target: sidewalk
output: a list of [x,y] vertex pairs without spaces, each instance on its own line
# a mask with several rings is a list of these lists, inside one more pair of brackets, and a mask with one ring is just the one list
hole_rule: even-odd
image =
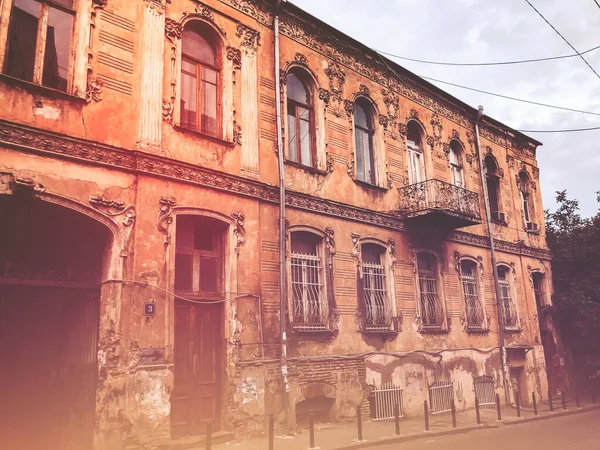
[[[521,407],[521,418],[517,417],[516,407],[508,406],[501,407],[502,421],[497,421],[497,412],[495,408],[481,409],[481,425],[477,425],[475,409],[457,412],[457,427],[453,429],[451,415],[447,414],[430,416],[430,431],[424,431],[424,416],[403,418],[400,422],[400,435],[395,436],[395,422],[374,422],[370,420],[363,420],[363,441],[357,440],[357,425],[355,421],[350,423],[322,424],[315,425],[315,447],[324,450],[350,450],[416,439],[427,436],[436,436],[469,432],[480,429],[507,426],[571,414],[575,414],[600,408],[600,404],[594,404],[589,400],[582,399],[578,409],[574,400],[567,401],[567,410],[563,410],[559,400],[554,402],[554,411],[550,412],[547,402],[538,405],[538,416],[535,416],[531,406]],[[305,450],[309,448],[309,434],[307,429],[302,429],[294,436],[274,436],[274,450]],[[254,450],[268,450],[268,440],[266,434],[264,437],[233,441],[211,446],[217,450],[233,449]],[[201,446],[192,450],[201,450],[205,447]]]

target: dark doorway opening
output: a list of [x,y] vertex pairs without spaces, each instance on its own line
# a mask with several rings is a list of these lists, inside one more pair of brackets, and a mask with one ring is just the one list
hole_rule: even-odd
[[108,229],[92,219],[68,209],[34,199],[0,195],[0,339],[3,344],[0,351],[0,447],[21,450],[46,448],[56,450],[88,450],[92,445],[96,393],[98,329],[102,262],[109,236]]

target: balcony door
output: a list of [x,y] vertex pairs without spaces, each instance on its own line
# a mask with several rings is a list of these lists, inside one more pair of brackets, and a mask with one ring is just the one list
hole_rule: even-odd
[[419,183],[425,181],[424,171],[423,166],[423,154],[420,149],[418,144],[414,141],[408,139],[408,164],[409,184],[414,184]]

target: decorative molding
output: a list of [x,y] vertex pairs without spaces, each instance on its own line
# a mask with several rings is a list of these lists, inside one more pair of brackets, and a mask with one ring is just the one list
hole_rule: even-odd
[[251,0],[220,0],[221,2],[230,6],[253,18],[263,25],[272,26],[273,22],[273,10],[270,4],[261,1]]
[[166,17],[165,22],[165,33],[166,37],[171,43],[175,44],[177,40],[182,38],[183,27],[181,23],[175,20]]
[[242,60],[241,51],[235,47],[229,46],[226,49],[226,56],[228,60],[232,61],[233,66],[234,70],[240,70],[242,66]]
[[235,120],[234,119],[233,126],[233,143],[236,145],[241,145],[242,143],[242,130],[240,124],[239,126]]
[[107,6],[108,0],[92,0],[92,4],[93,8],[98,8],[103,9]]
[[396,243],[394,238],[389,238],[387,242],[388,247],[390,256],[392,261],[392,265],[395,263],[396,259]]
[[211,21],[214,21],[214,16],[213,9],[209,6],[203,3],[198,0],[194,0],[197,4],[195,8],[195,13]]
[[97,102],[101,101],[104,87],[104,82],[96,78],[89,78],[87,86],[86,95],[86,100],[89,104],[93,100]]
[[301,53],[297,52],[295,55],[294,59],[294,63],[305,67],[308,67],[308,61],[306,57],[306,56]]
[[360,242],[361,236],[358,234],[353,232],[351,233],[352,247],[352,257],[356,262],[359,266],[359,271],[361,271],[360,275],[362,278],[362,272],[360,268],[361,258],[361,246]]
[[532,175],[535,179],[539,180],[539,178],[540,172],[538,167],[532,166],[531,171],[532,171]]
[[246,233],[244,224],[245,220],[245,215],[240,212],[233,212],[231,215],[234,221],[234,225],[233,232],[236,238],[235,252],[238,256],[240,251],[240,246],[246,242]]
[[344,100],[344,110],[346,114],[349,118],[354,116],[354,102],[350,100]]
[[346,171],[348,175],[351,179],[355,179],[355,161],[354,152],[351,152],[348,160],[346,164],[347,165],[347,169]]
[[164,241],[166,247],[171,241],[170,230],[170,226],[173,221],[172,212],[172,208],[176,205],[176,201],[173,197],[169,196],[165,196],[160,198],[159,203],[159,212],[157,218],[157,227],[160,232],[166,236]]
[[325,231],[325,243],[327,250],[328,258],[330,266],[331,267],[333,263],[333,256],[336,254],[335,233],[332,227],[326,227],[324,231]]
[[122,223],[125,227],[129,227],[134,223],[136,216],[135,206],[131,204],[126,207],[123,201],[107,199],[101,196],[91,196],[89,199],[89,203],[92,207],[108,217],[114,217],[123,215]]
[[241,45],[252,50],[257,51],[260,44],[260,32],[253,29],[245,25],[238,21],[236,28],[236,36],[241,38]]
[[343,88],[345,81],[346,74],[343,68],[335,61],[330,61],[328,65],[324,72],[329,80],[329,89],[331,93],[331,97],[341,103],[343,92]]
[[363,84],[360,84],[359,87],[359,94],[366,95],[364,96],[370,97],[370,88]]
[[163,99],[162,104],[162,114],[163,120],[164,120],[169,123],[173,123],[174,111],[174,104],[173,100],[169,98],[170,99]]
[[406,118],[406,120],[407,122],[412,119],[420,122],[419,118],[419,114],[417,110],[415,108],[411,108],[409,112],[409,114]]
[[432,126],[432,134],[435,144],[440,145],[441,143],[442,134],[443,130],[443,127],[438,114],[434,113],[430,121],[430,125]]
[[326,172],[329,173],[333,173],[334,169],[334,160],[333,155],[327,152],[326,153]]
[[319,88],[318,95],[319,99],[323,101],[326,105],[328,105],[330,100],[331,95],[329,91],[323,88]]
[[399,108],[399,97],[392,92],[388,89],[382,89],[382,93],[385,106],[386,105],[388,117],[392,122],[396,120]]

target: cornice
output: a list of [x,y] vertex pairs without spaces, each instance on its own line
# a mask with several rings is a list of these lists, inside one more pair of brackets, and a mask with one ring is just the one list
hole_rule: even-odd
[[[41,154],[78,161],[88,164],[136,173],[172,179],[257,199],[277,205],[279,197],[279,187],[156,155],[97,143],[90,141],[0,120],[0,145],[15,148],[25,152]],[[369,210],[288,190],[286,194],[286,206],[293,208],[369,224],[402,232],[404,228],[403,222],[397,215]],[[546,250],[495,240],[499,251],[548,260],[552,259],[552,253]],[[455,231],[449,234],[449,240],[486,248],[490,246],[487,237],[459,231]]]

